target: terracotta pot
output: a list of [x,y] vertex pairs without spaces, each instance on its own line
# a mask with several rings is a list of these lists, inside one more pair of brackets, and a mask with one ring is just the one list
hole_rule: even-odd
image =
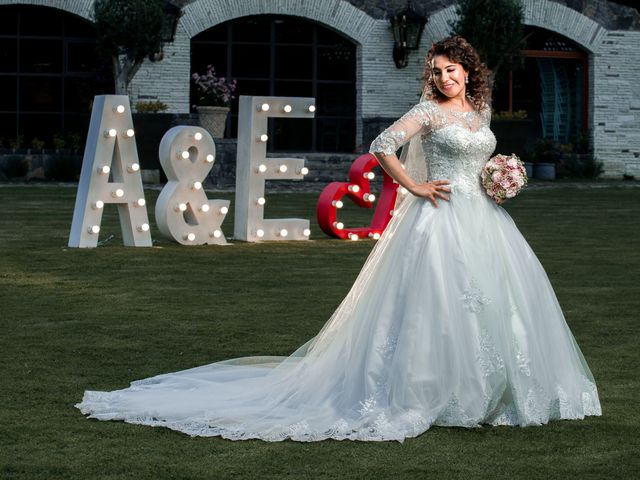
[[229,107],[213,106],[197,106],[197,110],[199,115],[200,125],[204,128],[211,134],[213,138],[223,138],[225,129],[226,121],[230,109]]

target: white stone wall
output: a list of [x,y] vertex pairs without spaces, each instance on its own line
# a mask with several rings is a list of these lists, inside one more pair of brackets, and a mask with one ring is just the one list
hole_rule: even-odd
[[597,52],[593,57],[594,71],[593,81],[594,85],[593,108],[593,139],[595,156],[604,163],[606,177],[619,177],[625,174],[640,178],[640,32],[610,31],[603,36]]

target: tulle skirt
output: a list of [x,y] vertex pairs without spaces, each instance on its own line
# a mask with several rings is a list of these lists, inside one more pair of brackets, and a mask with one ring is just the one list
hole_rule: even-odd
[[235,359],[133,382],[129,388],[111,392],[87,391],[77,408],[92,418],[171,428],[195,436],[219,436],[235,440],[245,439],[315,441],[331,438],[369,441],[398,440],[419,435],[433,425],[475,427],[482,425],[540,425],[556,419],[576,419],[602,414],[594,379],[572,335],[543,268],[507,213],[485,197],[453,196],[436,209],[426,200],[410,197],[405,200],[367,260],[351,290],[319,334],[288,357],[252,357]]

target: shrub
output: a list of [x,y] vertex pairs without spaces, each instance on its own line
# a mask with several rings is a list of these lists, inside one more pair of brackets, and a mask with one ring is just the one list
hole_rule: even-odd
[[78,164],[75,157],[70,155],[56,155],[47,162],[45,170],[45,175],[48,179],[66,182],[75,181],[78,179],[80,172]]
[[23,156],[15,155],[5,157],[4,161],[0,162],[0,168],[3,174],[8,178],[24,178],[28,171],[28,164],[26,160]]
[[165,111],[168,109],[168,105],[161,101],[158,100],[154,101],[140,101],[135,104],[135,108],[138,113],[157,113]]

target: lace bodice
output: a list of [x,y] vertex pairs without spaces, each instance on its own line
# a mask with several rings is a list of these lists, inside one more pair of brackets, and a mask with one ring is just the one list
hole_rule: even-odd
[[428,173],[429,180],[445,179],[450,180],[453,192],[474,196],[483,194],[480,182],[480,171],[496,147],[495,137],[489,128],[490,120],[490,111],[488,107],[476,112],[454,112],[441,108],[436,101],[428,100],[418,104],[377,137],[371,144],[370,153],[381,152],[388,154],[393,154],[413,137],[419,134]]

